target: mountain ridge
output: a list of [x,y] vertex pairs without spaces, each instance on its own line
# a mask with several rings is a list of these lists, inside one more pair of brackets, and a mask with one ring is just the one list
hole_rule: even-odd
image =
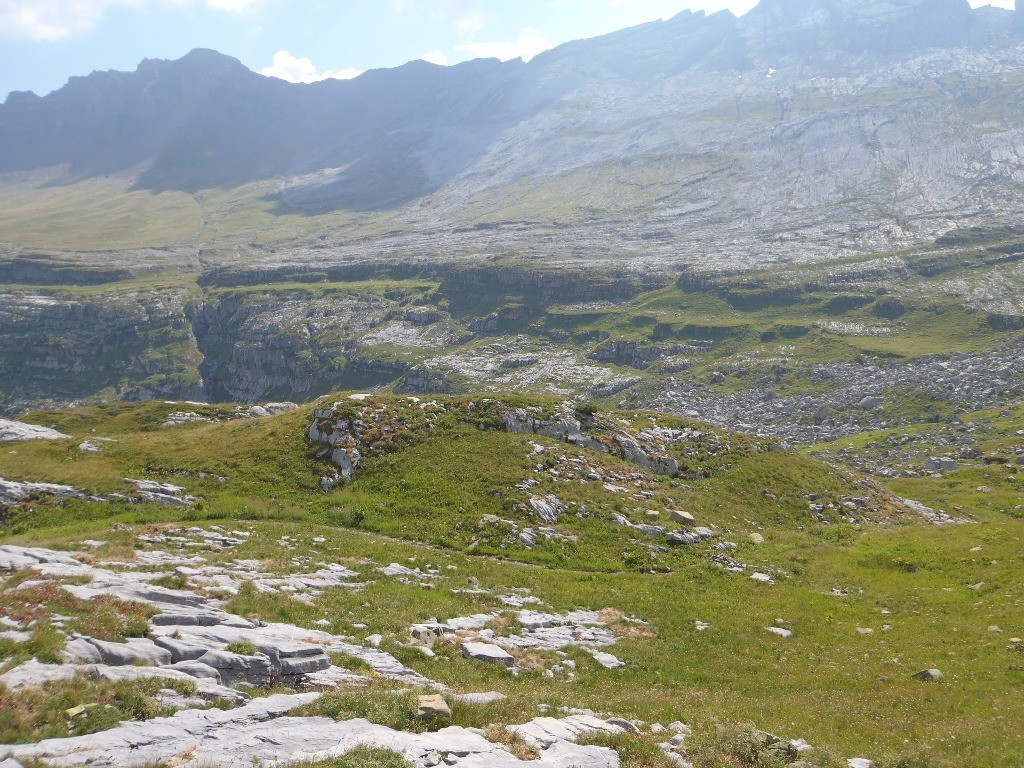
[[[566,43],[527,62],[480,59],[445,68],[422,61],[368,72],[353,80],[297,85],[255,74],[231,57],[201,48],[176,61],[145,60],[134,73],[94,73],[44,97],[13,93],[0,110],[0,173],[15,174],[59,167],[58,184],[128,173],[135,191],[196,193],[267,180],[278,184],[268,197],[278,212],[317,215],[338,211],[386,217],[390,231],[449,232],[483,225],[569,228],[587,241],[606,241],[603,227],[621,222],[737,258],[761,247],[774,258],[820,258],[832,251],[881,249],[922,243],[966,222],[1003,222],[1023,214],[1024,138],[1016,120],[1023,97],[1021,12],[970,7],[965,0],[803,0],[797,4],[766,0],[742,17],[688,12],[593,39]],[[0,222],[0,239],[18,243],[17,228]]]

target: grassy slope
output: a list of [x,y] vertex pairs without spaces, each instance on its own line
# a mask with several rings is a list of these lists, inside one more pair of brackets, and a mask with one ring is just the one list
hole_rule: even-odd
[[[388,647],[416,668],[461,690],[501,689],[512,695],[507,711],[484,712],[498,719],[529,711],[538,702],[589,707],[662,722],[680,718],[698,727],[698,739],[715,739],[713,724],[749,721],[778,733],[806,738],[819,747],[818,762],[867,753],[884,766],[1006,766],[1024,760],[1024,740],[1012,724],[1024,718],[1020,653],[1007,651],[1007,638],[1021,633],[1019,608],[1022,522],[992,513],[985,524],[960,527],[814,525],[784,506],[777,516],[724,474],[695,486],[692,508],[708,520],[736,527],[737,559],[781,572],[772,586],[720,571],[696,548],[671,560],[672,574],[631,573],[616,554],[617,531],[582,529],[605,553],[596,570],[580,558],[542,568],[399,541],[343,526],[357,507],[401,501],[407,508],[379,510],[379,525],[417,539],[429,532],[428,513],[439,508],[446,524],[464,512],[474,522],[494,504],[485,491],[518,478],[524,446],[519,437],[480,432],[457,434],[461,454],[430,440],[368,464],[352,487],[329,496],[316,491],[317,461],[301,438],[308,411],[268,420],[158,429],[168,406],[150,404],[38,414],[33,421],[60,426],[77,438],[69,442],[24,444],[0,450],[0,477],[74,483],[101,492],[124,490],[122,477],[150,476],[179,483],[205,499],[202,509],[186,511],[139,506],[68,503],[64,508],[36,505],[7,523],[5,541],[61,545],[87,538],[101,538],[122,549],[133,542],[132,531],[110,532],[112,522],[141,525],[180,520],[225,520],[257,531],[250,542],[222,558],[257,557],[287,571],[277,540],[284,534],[298,539],[301,549],[353,564],[366,557],[380,564],[412,558],[440,566],[446,574],[434,591],[380,578],[363,593],[330,590],[311,607],[276,596],[242,595],[232,607],[243,612],[305,624],[327,617],[334,631],[351,632],[358,621],[401,637],[408,625],[431,616],[459,616],[498,607],[492,597],[452,594],[472,576],[491,588],[528,587],[556,609],[612,607],[651,622],[649,637],[624,638],[613,651],[631,664],[626,671],[608,672],[574,651],[580,670],[576,684],[553,683],[534,673],[513,681],[500,671],[454,660],[430,660],[389,641]],[[810,461],[775,455],[763,472],[801,485],[824,476]],[[79,454],[78,439],[98,436],[117,438],[102,454]],[[760,524],[768,543],[758,547],[745,541],[751,524],[730,520],[736,511]],[[911,672],[938,666],[947,677],[933,686],[910,680]],[[177,468],[228,476],[228,483],[174,475]],[[781,617],[795,634],[783,641],[763,629]],[[762,494],[762,481],[750,467],[751,488]],[[712,625],[705,633],[694,630],[698,619]]]

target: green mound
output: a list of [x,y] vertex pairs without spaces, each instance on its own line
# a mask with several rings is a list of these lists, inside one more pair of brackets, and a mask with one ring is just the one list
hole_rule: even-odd
[[[0,458],[0,477],[21,481],[61,483],[110,501],[28,499],[5,512],[8,533],[101,521],[140,523],[223,519],[305,521],[366,531],[469,552],[583,570],[670,571],[713,548],[731,549],[754,533],[786,535],[804,530],[823,530],[893,514],[888,494],[866,481],[760,438],[720,430],[698,422],[646,412],[599,412],[592,404],[572,405],[547,397],[439,398],[429,401],[386,394],[367,399],[338,396],[322,402],[334,408],[299,409],[275,418],[246,419],[239,407],[146,403],[36,413],[30,420],[59,428],[72,440],[24,444]],[[130,499],[134,487],[128,479],[172,483],[197,500],[192,506],[172,507]],[[331,459],[354,468],[348,481]],[[166,426],[182,412],[195,421]],[[79,448],[87,438],[98,452]]]

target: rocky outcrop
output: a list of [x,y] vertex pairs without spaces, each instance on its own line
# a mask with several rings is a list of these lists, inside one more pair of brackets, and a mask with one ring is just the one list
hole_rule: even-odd
[[5,510],[27,499],[35,497],[54,497],[58,499],[66,499],[77,498],[82,499],[91,498],[78,489],[70,486],[47,483],[37,483],[10,481],[0,478],[0,510]]
[[515,728],[540,754],[540,762],[518,759],[505,746],[488,741],[479,730],[454,727],[420,734],[394,730],[362,719],[341,721],[320,717],[295,717],[288,714],[315,701],[320,694],[272,695],[231,711],[191,710],[141,723],[125,723],[115,729],[90,736],[45,741],[35,745],[0,747],[0,754],[5,752],[22,761],[38,761],[55,766],[91,765],[100,768],[134,768],[171,762],[184,768],[211,766],[279,765],[325,761],[340,758],[358,747],[393,750],[420,768],[439,764],[441,755],[447,756],[443,764],[495,768],[518,768],[537,764],[551,768],[618,768],[620,761],[613,749],[577,745],[574,741],[590,734],[623,734],[624,728],[591,715],[574,715],[564,719],[540,718]]
[[[393,403],[375,401],[370,395],[356,395],[348,402],[336,402],[332,408],[316,408],[307,436],[314,442],[327,446],[320,456],[328,457],[337,470],[340,479],[350,480],[364,454],[389,450],[392,441],[416,440],[414,422],[424,429],[432,428],[430,422],[447,415],[466,421],[483,420],[480,424],[514,433],[540,435],[581,447],[613,454],[654,473],[673,477],[679,474],[679,461],[669,454],[675,444],[687,441],[693,436],[686,430],[641,430],[580,413],[582,420],[574,414],[572,405],[567,403],[554,415],[546,414],[541,407],[513,408],[498,400],[486,400],[480,404],[433,400],[427,409],[416,397]],[[529,503],[542,522],[553,523],[565,508],[555,497],[536,497]]]

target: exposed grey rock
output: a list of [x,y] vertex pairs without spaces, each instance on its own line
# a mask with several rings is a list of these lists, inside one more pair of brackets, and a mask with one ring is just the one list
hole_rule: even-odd
[[136,496],[143,500],[167,506],[180,507],[192,507],[199,500],[195,497],[184,495],[184,489],[176,485],[160,483],[146,480],[125,479],[138,489]]
[[60,499],[68,499],[72,498],[98,501],[99,499],[88,496],[83,492],[71,486],[47,483],[34,483],[11,481],[0,478],[0,510],[34,496],[53,497]]
[[169,652],[173,663],[197,661],[211,649],[203,645],[193,644],[181,641],[169,636],[155,635],[153,641],[155,644]]
[[69,666],[42,664],[34,659],[30,660],[0,675],[0,684],[13,691],[26,687],[35,686],[70,679],[77,674],[76,667]]
[[953,472],[958,470],[958,462],[954,459],[947,457],[935,458],[937,457],[929,457],[925,464],[926,471],[937,472]]
[[270,658],[263,654],[248,656],[226,651],[210,650],[197,660],[200,663],[216,669],[224,683],[228,685],[234,685],[238,683],[245,683],[259,687],[270,686],[273,682],[272,666]]
[[668,534],[666,539],[669,544],[679,546],[687,546],[699,543],[702,539],[697,534],[684,529],[679,529]]
[[925,669],[913,675],[915,679],[923,681],[936,681],[943,678],[943,673],[937,669]]
[[664,527],[655,525],[641,524],[635,524],[619,513],[614,513],[612,520],[617,525],[631,529],[643,534],[653,536],[664,536],[666,532]]
[[530,505],[539,518],[544,522],[550,524],[555,524],[558,520],[559,514],[566,510],[566,506],[559,501],[555,496],[548,495],[544,497],[536,496],[532,497],[529,501]]
[[218,670],[200,662],[192,660],[185,660],[176,662],[162,669],[166,669],[179,671],[192,677],[211,680],[219,684],[223,682]]
[[696,521],[691,513],[679,510],[674,510],[670,512],[670,521],[686,526],[694,525]]
[[92,638],[81,638],[96,648],[103,663],[112,666],[164,666],[172,663],[172,654],[168,651],[147,638],[130,638],[124,643],[116,643],[103,641]]
[[37,440],[54,440],[66,439],[70,437],[53,429],[0,418],[0,443],[19,442]]
[[115,667],[99,664],[71,665],[52,665],[42,664],[32,659],[0,676],[0,683],[12,690],[71,679],[78,675],[112,682],[145,678],[189,681],[197,684],[197,694],[206,699],[223,699],[233,703],[241,703],[249,699],[246,695],[221,685],[215,679],[196,675],[179,668],[166,667],[162,668],[129,666]]
[[297,409],[299,405],[289,402],[276,403],[272,402],[261,405],[254,405],[243,411],[243,415],[249,418],[263,418],[280,415]]
[[453,700],[459,703],[474,706],[483,706],[508,699],[506,695],[499,692],[491,692],[457,694],[452,696]]
[[178,426],[183,424],[202,423],[213,423],[215,419],[203,416],[194,412],[174,412],[169,414],[165,422],[161,424],[161,428],[168,428]]
[[135,768],[156,763],[172,763],[188,768],[213,765],[238,768],[255,764],[289,764],[334,760],[360,746],[396,751],[416,765],[424,765],[430,755],[447,755],[450,761],[469,768],[524,768],[530,764],[562,768],[619,768],[618,755],[606,748],[575,745],[574,740],[591,733],[621,733],[621,729],[592,716],[574,716],[563,719],[541,718],[516,728],[526,740],[541,751],[540,762],[524,762],[511,755],[503,745],[491,743],[478,731],[456,727],[420,734],[396,731],[361,720],[337,722],[329,719],[288,717],[288,712],[315,700],[317,693],[261,698],[233,711],[185,711],[168,718],[124,724],[99,734],[3,748],[19,759],[44,761],[55,766],[91,765],[100,768]]
[[303,675],[297,686],[302,690],[313,690],[322,689],[333,690],[341,688],[364,687],[371,685],[371,678],[357,674],[341,667],[331,666],[324,669]]

